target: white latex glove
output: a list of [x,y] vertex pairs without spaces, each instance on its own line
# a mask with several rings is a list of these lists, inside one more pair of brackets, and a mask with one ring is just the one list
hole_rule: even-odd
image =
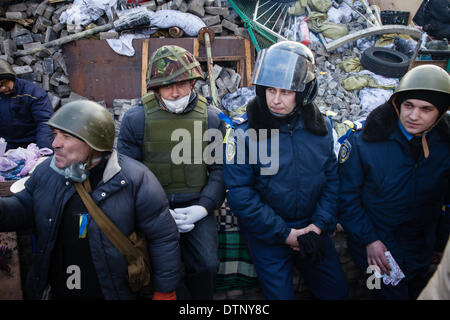
[[[203,207],[199,205],[195,205],[183,208],[178,208],[174,209],[174,211],[178,218],[178,215],[184,215],[186,218],[182,220],[184,225],[185,224],[193,224],[197,222],[203,218],[207,216],[207,210]],[[181,216],[177,219],[181,220]]]
[[183,233],[191,231],[195,226],[196,225],[192,224],[186,223],[187,217],[185,214],[177,214],[174,210],[170,209],[169,210],[170,212],[177,225],[178,231],[181,233]]

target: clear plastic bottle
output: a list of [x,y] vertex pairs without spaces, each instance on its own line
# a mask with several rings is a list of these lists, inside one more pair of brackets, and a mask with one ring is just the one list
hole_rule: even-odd
[[309,45],[310,39],[309,29],[307,23],[307,16],[300,21],[300,22],[299,26],[301,38],[301,43],[307,46]]

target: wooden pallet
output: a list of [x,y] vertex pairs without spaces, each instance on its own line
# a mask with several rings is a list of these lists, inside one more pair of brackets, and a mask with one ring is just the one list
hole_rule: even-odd
[[[17,234],[14,232],[0,232],[0,246],[5,246],[12,250],[12,257],[10,265],[11,270],[8,274],[5,270],[0,270],[0,300],[22,300],[23,296],[21,286],[20,265],[17,238]],[[16,181],[8,181],[4,182],[0,182],[0,196],[3,197],[11,196],[12,194],[9,188]]]

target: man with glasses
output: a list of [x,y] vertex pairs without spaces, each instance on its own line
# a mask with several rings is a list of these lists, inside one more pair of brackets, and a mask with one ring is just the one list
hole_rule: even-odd
[[44,123],[49,120],[53,113],[53,108],[47,94],[43,89],[29,81],[22,79],[16,77],[15,73],[9,63],[0,58],[0,137],[3,137],[7,143],[7,149],[14,149],[20,147],[26,148],[29,143],[36,143],[39,148],[47,147],[51,148],[53,137],[51,129]]

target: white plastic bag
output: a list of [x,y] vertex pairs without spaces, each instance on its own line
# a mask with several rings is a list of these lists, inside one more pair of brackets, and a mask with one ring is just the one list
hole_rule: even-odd
[[192,14],[179,11],[175,10],[160,10],[155,12],[149,11],[151,25],[159,28],[166,29],[172,27],[178,27],[182,29],[187,35],[192,37],[197,36],[201,28],[205,27],[206,25],[200,18]]
[[68,25],[74,25],[80,27],[84,27],[101,17],[105,13],[107,14],[109,21],[113,20],[111,8],[112,7],[117,5],[117,0],[74,0],[72,6],[61,14],[60,19],[60,23],[64,23]]
[[386,90],[378,88],[364,88],[359,91],[360,104],[361,104],[363,113],[366,114],[370,113],[374,109],[384,103],[390,98],[393,93],[393,90]]
[[120,39],[106,39],[110,47],[118,54],[128,56],[133,56],[135,53],[135,49],[133,48],[132,41],[135,39],[147,38],[149,36],[148,35],[141,33],[142,34],[128,33],[122,33],[119,38]]

